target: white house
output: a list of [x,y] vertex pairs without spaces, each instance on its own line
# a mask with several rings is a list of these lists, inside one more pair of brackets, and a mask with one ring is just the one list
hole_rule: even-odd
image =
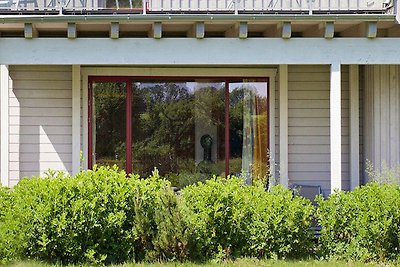
[[[166,176],[194,176],[200,173],[225,174],[242,174],[248,180],[265,175],[268,166],[282,185],[319,185],[326,194],[336,189],[349,190],[367,181],[364,171],[367,160],[379,167],[383,162],[395,167],[400,162],[400,27],[399,23],[400,0],[152,0],[143,1],[129,0],[0,0],[0,29],[1,183],[12,187],[24,176],[39,175],[50,169],[75,173],[94,164],[117,164],[128,171],[146,174],[155,166]],[[81,166],[81,150],[84,160]]]

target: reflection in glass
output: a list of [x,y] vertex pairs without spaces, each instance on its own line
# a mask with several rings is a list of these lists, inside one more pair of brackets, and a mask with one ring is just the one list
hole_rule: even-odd
[[162,176],[169,178],[176,185],[181,186],[216,175],[224,175],[224,83],[176,82],[155,83],[148,82],[144,83],[134,82],[132,86],[132,168],[134,173],[138,173],[143,177],[149,176],[156,166]]
[[268,108],[267,83],[263,82],[246,82],[242,83],[229,83],[230,101],[230,110],[229,114],[230,124],[230,161],[229,168],[231,173],[244,178],[248,184],[255,180],[265,179],[268,175]]
[[[211,82],[207,79],[188,82],[158,81],[130,82],[127,89],[127,83],[93,83],[93,136],[93,162],[99,165],[117,165],[121,168],[130,170],[144,177],[150,176],[156,167],[161,175],[168,179],[176,186],[183,187],[194,182],[207,180],[214,175],[225,176],[227,170],[229,174],[243,177],[249,184],[256,180],[264,180],[268,175],[268,144],[269,140],[268,119],[268,91],[266,82]],[[130,122],[128,130],[126,124],[127,113]],[[131,106],[131,113],[127,111],[126,106]],[[133,144],[126,149],[127,141]],[[126,157],[126,153],[132,157],[132,161]],[[131,130],[131,135],[126,136],[126,132]]]
[[116,165],[122,169],[125,169],[126,137],[126,83],[105,83],[93,83],[93,119],[92,126],[94,130],[93,133],[93,149],[94,153],[93,158],[93,163],[100,165],[107,165],[111,166]]

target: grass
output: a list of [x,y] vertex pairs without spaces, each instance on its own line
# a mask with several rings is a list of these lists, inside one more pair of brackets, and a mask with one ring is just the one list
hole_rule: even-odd
[[[319,267],[342,267],[375,266],[392,266],[389,264],[367,264],[359,262],[351,262],[329,261],[306,260],[302,261],[280,260],[268,260],[246,259],[239,259],[233,262],[232,261],[219,263],[215,262],[199,263],[178,263],[174,262],[166,263],[144,263],[134,264],[132,263],[128,264],[114,265],[111,267],[181,267],[267,267],[271,266],[278,267],[290,266],[303,267],[314,266]],[[5,266],[14,267],[40,267],[61,266],[63,265],[53,265],[35,261],[22,261],[20,262],[11,263]],[[77,265],[67,265],[70,267],[79,266]]]

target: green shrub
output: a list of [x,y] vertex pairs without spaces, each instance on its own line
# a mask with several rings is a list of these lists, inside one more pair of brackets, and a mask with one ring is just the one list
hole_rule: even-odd
[[186,187],[183,191],[185,216],[191,232],[191,256],[197,259],[224,258],[243,256],[271,257],[275,255],[279,257],[297,256],[310,248],[311,235],[309,230],[311,213],[313,209],[310,202],[302,198],[293,198],[292,192],[279,186],[272,189],[272,192],[265,192],[264,185],[246,186],[243,180],[235,177],[229,178],[215,178],[199,184]]
[[266,193],[262,185],[246,186],[241,178],[214,178],[206,182],[188,186],[178,196],[173,192],[168,181],[160,178],[156,170],[147,180],[134,175],[129,178],[115,167],[95,167],[94,170],[81,172],[74,177],[60,173],[50,172],[42,178],[36,177],[29,179],[25,178],[11,190],[0,188],[0,256],[2,260],[36,259],[41,261],[81,264],[85,263],[98,265],[135,261],[205,260],[247,256],[268,257],[276,256],[280,257],[301,256],[310,248],[309,226],[312,209],[310,202],[302,198],[294,197],[291,191],[278,186]]
[[254,186],[250,196],[247,197],[248,203],[248,209],[252,209],[252,215],[250,227],[250,256],[269,258],[274,257],[284,258],[288,257],[293,258],[297,258],[308,257],[312,251],[313,247],[312,239],[313,233],[310,229],[311,223],[311,219],[314,209],[310,201],[302,197],[294,197],[293,192],[281,186],[272,187],[269,193],[264,192],[263,186]]
[[154,177],[142,181],[135,176],[130,179],[126,178],[125,172],[112,168],[99,167],[93,170],[80,173],[75,177],[66,176],[52,173],[43,178],[23,179],[14,189],[11,195],[12,199],[12,206],[5,212],[4,219],[0,226],[0,234],[8,238],[0,240],[0,247],[7,248],[7,254],[2,256],[11,259],[26,257],[49,261],[60,261],[64,263],[81,263],[85,262],[94,264],[123,262],[129,260],[140,260],[145,257],[146,249],[151,248],[156,225],[154,225],[154,215],[157,208],[156,204],[159,191],[168,186],[168,182]]
[[374,261],[399,260],[400,238],[400,188],[395,185],[379,185],[375,183],[371,183],[356,189],[352,192],[338,192],[332,195],[326,200],[318,199],[319,208],[317,214],[318,220],[322,227],[320,242],[323,255],[327,257],[366,261]]

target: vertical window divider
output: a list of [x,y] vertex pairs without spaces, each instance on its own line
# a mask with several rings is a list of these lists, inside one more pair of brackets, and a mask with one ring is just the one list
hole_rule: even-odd
[[229,122],[230,124],[229,117],[229,107],[230,103],[229,94],[229,82],[227,81],[225,81],[225,176],[228,177],[229,171],[230,143],[230,131]]
[[126,173],[128,174],[132,173],[132,81],[130,80],[126,80],[126,88],[127,92],[126,99]]
[[93,131],[92,127],[93,111],[93,91],[92,93],[93,87],[93,80],[89,78],[88,85],[88,128],[89,126],[88,133],[88,163],[89,169],[92,169],[93,165]]

